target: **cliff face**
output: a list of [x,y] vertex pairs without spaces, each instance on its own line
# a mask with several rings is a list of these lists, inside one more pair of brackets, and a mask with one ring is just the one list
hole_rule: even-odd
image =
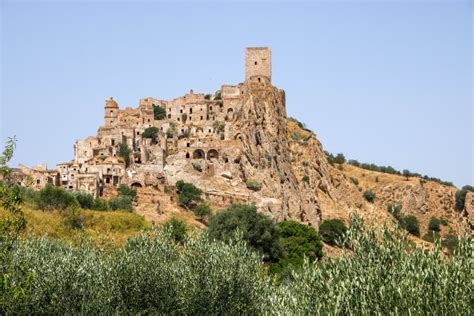
[[[401,176],[367,170],[346,164],[330,166],[320,143],[312,133],[301,128],[295,121],[288,120],[288,133],[293,163],[298,179],[309,179],[308,184],[318,198],[322,219],[340,218],[347,222],[351,213],[360,214],[364,219],[365,223],[371,226],[377,225],[380,227],[385,223],[389,225],[395,224],[395,218],[387,211],[390,204],[402,206],[401,213],[405,215],[413,215],[417,217],[420,223],[421,236],[426,233],[429,221],[433,216],[445,221],[446,225],[441,225],[441,234],[464,234],[473,223],[474,194],[467,193],[465,212],[460,212],[455,209],[455,195],[457,188],[445,185],[415,177],[408,178]],[[366,201],[362,193],[368,190],[374,192],[376,197],[373,203]]]
[[[360,214],[369,226],[394,225],[396,220],[388,211],[389,204],[402,205],[402,215],[414,215],[420,220],[421,235],[426,233],[429,220],[433,216],[443,219],[446,223],[441,229],[441,235],[463,233],[470,217],[472,222],[472,211],[474,200],[471,193],[466,197],[466,213],[456,211],[454,206],[456,188],[425,180],[415,177],[411,178],[365,170],[351,165],[331,165],[328,161],[321,144],[312,131],[305,129],[295,121],[286,117],[285,98],[284,91],[272,86],[269,81],[257,82],[250,80],[239,86],[242,93],[239,99],[242,105],[234,115],[231,123],[233,139],[226,142],[226,146],[234,148],[236,160],[225,163],[219,161],[207,162],[202,167],[213,172],[199,172],[193,166],[194,162],[183,159],[178,155],[168,155],[164,169],[168,182],[172,184],[181,179],[193,183],[202,189],[216,210],[236,202],[256,204],[261,212],[267,213],[276,221],[292,219],[317,227],[321,220],[335,218],[342,219],[347,222],[351,213]],[[367,189],[375,193],[376,198],[372,204],[366,201],[363,194]],[[261,190],[253,190],[247,187],[247,182],[258,182],[261,186]]]

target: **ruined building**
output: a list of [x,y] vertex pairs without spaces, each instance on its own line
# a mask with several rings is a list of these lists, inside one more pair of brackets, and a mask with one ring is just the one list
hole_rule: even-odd
[[[157,186],[164,183],[174,184],[179,179],[191,182],[202,188],[210,199],[216,202],[253,202],[270,211],[275,207],[300,214],[319,214],[314,198],[305,198],[298,192],[296,180],[290,165],[288,143],[286,137],[286,122],[285,93],[271,84],[271,52],[268,47],[246,48],[245,57],[245,81],[237,85],[224,85],[213,95],[191,92],[172,100],[164,100],[148,97],[141,99],[137,108],[120,109],[119,104],[112,98],[105,101],[104,114],[104,125],[98,128],[97,135],[76,141],[74,148],[74,159],[70,162],[57,164],[57,171],[44,168],[22,168],[23,173],[33,177],[33,185],[39,188],[49,183],[76,191],[83,191],[98,196],[106,195],[109,190],[123,183],[135,187]],[[259,192],[246,188],[249,180],[263,187]],[[121,147],[130,154],[120,154]],[[156,116],[156,106],[162,109]]]

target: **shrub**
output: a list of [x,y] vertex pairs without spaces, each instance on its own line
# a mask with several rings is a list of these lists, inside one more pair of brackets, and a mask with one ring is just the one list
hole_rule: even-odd
[[64,219],[64,224],[65,222],[66,226],[72,229],[82,229],[84,224],[85,218],[85,216],[81,214],[80,209],[76,207],[71,207],[67,209]]
[[201,190],[192,184],[180,180],[176,182],[176,187],[179,195],[178,198],[179,204],[187,208],[191,208],[196,205],[194,204],[197,202],[201,200],[202,190]]
[[450,234],[449,234],[445,236],[441,243],[443,247],[447,248],[449,253],[452,254],[453,254],[456,248],[458,247],[459,243],[459,239],[457,236]]
[[438,218],[433,216],[430,220],[428,226],[428,230],[431,231],[440,232],[441,228],[440,230],[441,220]]
[[275,261],[279,259],[281,254],[278,231],[277,227],[269,217],[263,214],[258,212],[255,205],[233,204],[229,208],[222,210],[218,213],[210,217],[208,231],[210,238],[219,240],[228,241],[232,239],[237,231],[240,231],[244,240],[254,249],[264,254],[265,258],[269,260]]
[[309,183],[309,182],[310,179],[308,175],[304,175],[302,179],[303,181]]
[[272,264],[271,269],[272,273],[281,272],[288,266],[295,267],[299,267],[303,265],[305,257],[312,262],[321,258],[322,258],[323,254],[322,250],[323,246],[321,239],[315,229],[304,224],[299,223],[295,221],[283,221],[278,224],[279,230],[279,241],[282,251],[281,257],[277,263]]
[[173,241],[180,243],[184,242],[187,236],[187,227],[185,223],[183,221],[173,217],[169,220],[163,224],[163,228],[166,233],[170,236]]
[[156,127],[147,127],[142,134],[142,138],[146,138],[151,139],[154,141],[152,142],[156,142],[158,135],[159,129]]
[[338,241],[343,237],[347,230],[347,228],[343,221],[339,219],[331,219],[329,220],[325,220],[320,224],[319,229],[319,233],[322,237],[323,241],[331,245],[336,245]]
[[206,94],[204,97],[205,100],[210,100],[211,96],[211,94]]
[[159,106],[157,106],[153,104],[154,115],[154,119],[157,120],[162,120],[166,117],[166,113],[165,109]]
[[130,165],[131,160],[130,155],[132,154],[132,150],[130,149],[126,143],[122,143],[119,146],[118,150],[117,148],[117,156],[121,157],[124,159],[126,167],[128,168]]
[[77,192],[76,194],[75,192],[75,197],[78,202],[80,207],[84,209],[94,209],[95,203],[94,198],[91,194],[83,192]]
[[77,201],[72,193],[62,188],[53,186],[48,184],[46,187],[39,191],[37,202],[38,208],[42,210],[65,210],[69,207],[73,207],[79,205]]
[[402,207],[401,205],[391,204],[387,207],[388,212],[398,220],[400,220],[401,215],[401,211]]
[[199,203],[193,210],[194,213],[199,220],[201,220],[206,216],[210,215],[211,214],[211,210],[209,204],[205,203]]
[[429,231],[424,235],[423,235],[422,239],[429,242],[433,243],[441,238],[440,234],[436,231]]
[[113,198],[108,201],[108,207],[112,210],[117,211],[115,210],[133,211],[132,201],[132,197],[127,195],[120,195],[117,197]]
[[220,91],[218,92],[217,92],[214,98],[214,100],[221,100],[222,99],[222,95]]
[[416,236],[420,236],[419,222],[417,218],[415,216],[411,215],[403,216],[400,222],[401,226],[411,234],[415,235]]
[[203,169],[201,165],[202,164],[196,163],[198,162],[193,162],[192,165],[194,170],[201,172],[203,171]]
[[262,186],[262,184],[258,181],[254,179],[250,179],[246,181],[246,185],[248,189],[255,191],[257,191],[261,190]]
[[368,202],[373,203],[376,197],[375,193],[370,190],[368,190],[363,193],[363,196]]
[[137,197],[137,193],[136,189],[131,188],[128,186],[124,184],[122,184],[117,188],[119,196],[129,196],[133,202],[134,201],[135,201]]
[[108,206],[107,202],[99,198],[96,198],[94,201],[94,205],[93,209],[99,211],[108,211]]
[[357,178],[352,177],[350,178],[352,183],[356,185],[356,186],[359,185],[359,182]]
[[224,131],[225,129],[225,123],[220,121],[214,121],[213,126],[213,128],[216,133],[220,133]]
[[455,208],[460,211],[461,211],[464,209],[465,203],[465,198],[468,192],[474,192],[474,187],[472,186],[466,185],[460,190],[456,192],[455,197]]

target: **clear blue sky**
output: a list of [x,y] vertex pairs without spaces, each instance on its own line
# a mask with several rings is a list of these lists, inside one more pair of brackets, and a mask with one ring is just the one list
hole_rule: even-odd
[[182,95],[191,88],[198,92],[214,92],[223,84],[236,84],[244,80],[244,47],[269,45],[272,49],[273,84],[286,90],[288,114],[306,123],[317,135],[326,150],[359,160],[418,172],[453,182],[459,186],[473,182],[473,120],[472,1],[399,1],[288,3],[161,3],[150,1],[112,3],[87,1],[68,3],[64,1],[34,2],[2,1],[1,76],[1,141],[12,135],[18,135],[18,149],[13,163],[35,164],[45,162],[52,168],[58,162],[72,160],[74,140],[93,135],[103,120],[103,101],[112,95],[122,106],[137,106],[139,99],[146,96],[169,99]]

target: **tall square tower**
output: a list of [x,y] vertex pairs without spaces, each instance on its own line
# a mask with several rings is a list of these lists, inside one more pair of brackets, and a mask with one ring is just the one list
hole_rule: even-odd
[[271,82],[271,75],[272,71],[271,64],[271,52],[270,48],[266,47],[255,47],[251,48],[246,48],[245,58],[246,64],[246,80],[253,76],[266,76]]

